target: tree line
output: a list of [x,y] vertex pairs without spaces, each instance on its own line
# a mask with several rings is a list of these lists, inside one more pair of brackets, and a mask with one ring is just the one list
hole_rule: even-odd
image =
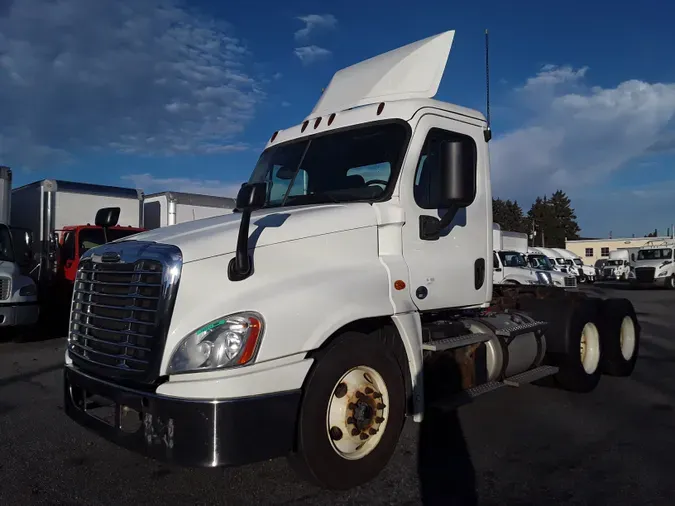
[[513,201],[493,198],[493,221],[499,224],[502,230],[526,233],[530,236],[529,245],[534,246],[540,246],[564,248],[566,239],[570,240],[579,239],[580,228],[570,199],[563,191],[559,190],[549,196],[537,197],[526,215],[516,200]]

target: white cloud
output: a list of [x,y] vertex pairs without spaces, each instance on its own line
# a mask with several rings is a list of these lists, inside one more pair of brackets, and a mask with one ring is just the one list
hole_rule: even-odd
[[281,104],[282,107],[290,107],[292,104],[290,102],[286,101],[282,101]]
[[637,80],[628,80],[613,88],[589,87],[585,82],[586,68],[555,67],[549,65],[517,91],[516,96],[520,101],[526,118],[521,128],[496,137],[491,143],[492,174],[495,194],[505,197],[515,197],[526,200],[545,192],[549,194],[558,187],[566,191],[580,191],[592,185],[604,184],[609,176],[650,151],[672,144],[667,136],[669,126],[675,116],[675,83],[649,83]]
[[329,57],[333,54],[328,50],[324,48],[319,47],[315,45],[300,47],[294,49],[295,55],[300,59],[303,64],[308,65]]
[[123,180],[131,182],[136,188],[143,189],[147,194],[165,191],[173,191],[230,197],[235,198],[243,182],[236,183],[210,179],[172,178],[159,178],[147,173],[143,174],[133,174],[122,176]]
[[220,152],[239,149],[235,140],[255,114],[256,106],[264,97],[257,78],[246,70],[251,56],[230,26],[182,8],[177,0],[146,0],[139,2],[121,2],[114,0],[62,0],[51,2],[39,0],[12,1],[0,15],[0,159],[16,167],[41,168],[67,159],[87,149],[114,150],[128,153],[157,154]]
[[309,38],[311,34],[321,30],[332,29],[336,27],[337,23],[336,17],[331,14],[324,14],[322,15],[314,14],[298,17],[297,19],[305,23],[305,27],[296,31],[294,35],[296,40],[305,40]]

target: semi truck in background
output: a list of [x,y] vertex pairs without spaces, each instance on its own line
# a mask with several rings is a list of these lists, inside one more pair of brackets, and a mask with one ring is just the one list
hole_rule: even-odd
[[555,269],[551,261],[544,255],[537,251],[530,251],[528,244],[528,235],[524,233],[502,230],[495,224],[500,229],[500,237],[493,236],[493,246],[498,245],[503,251],[498,253],[497,261],[500,261],[500,267],[509,263],[509,259],[506,258],[507,252],[516,252],[519,259],[509,258],[523,265],[527,268],[536,272],[541,270],[554,286],[570,289],[575,289],[577,286],[577,279],[573,276],[559,271]]
[[549,248],[541,247],[529,247],[528,251],[534,254],[538,253],[547,257],[555,271],[563,273],[568,273],[568,266],[564,258],[560,256],[557,252]]
[[601,299],[551,286],[511,286],[492,284],[494,256],[489,123],[480,112],[434,99],[456,32],[448,31],[337,71],[311,113],[300,124],[273,132],[248,181],[239,191],[235,213],[161,228],[88,250],[81,259],[73,299],[70,332],[64,359],[64,411],[68,416],[110,441],[155,458],[189,466],[234,466],[286,455],[300,475],[327,489],[349,489],[374,479],[391,459],[407,416],[420,423],[429,407],[448,411],[481,395],[550,377],[557,387],[577,392],[592,392],[603,375],[630,376],[639,354],[640,324],[628,299]]
[[617,249],[609,252],[609,257],[602,269],[602,279],[606,281],[624,281],[628,279],[631,271],[630,260],[630,253],[625,249]]
[[553,282],[550,275],[544,271],[531,268],[528,264],[524,256],[516,249],[519,245],[517,232],[502,231],[498,223],[493,223],[493,284],[530,285],[551,285]]
[[[37,285],[43,317],[50,319],[56,315],[69,313],[70,299],[80,257],[90,249],[105,243],[144,231],[143,224],[143,191],[135,189],[48,179],[44,179],[13,189],[11,213],[13,223],[29,231],[33,235],[32,265],[31,274]],[[106,207],[120,208],[119,223],[105,230],[93,222],[98,211]]]
[[641,286],[664,287],[671,290],[675,290],[675,240],[664,240],[662,241],[650,241],[638,251],[637,258],[633,271],[634,275],[629,278],[631,282]]
[[146,195],[144,199],[144,225],[147,230],[163,227],[170,226],[188,221],[192,221],[231,213],[235,206],[235,198],[222,197],[191,193],[168,191]]
[[34,282],[27,274],[32,259],[30,252],[32,245],[32,237],[30,233],[17,227],[12,227],[11,223],[12,173],[11,168],[4,166],[0,166],[0,328],[28,327],[38,322],[39,310],[37,295],[37,288]]
[[586,282],[593,283],[596,279],[596,271],[594,266],[585,265],[582,258],[578,255],[564,248],[551,248],[556,252],[563,257],[568,266],[568,271],[573,272],[577,278],[579,282]]

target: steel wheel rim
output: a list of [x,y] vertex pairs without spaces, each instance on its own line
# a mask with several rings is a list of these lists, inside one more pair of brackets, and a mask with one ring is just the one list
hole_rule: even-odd
[[587,322],[584,326],[581,333],[580,348],[580,355],[582,367],[587,374],[594,374],[598,367],[600,358],[600,345],[599,332],[596,325],[591,322]]
[[347,371],[336,383],[331,393],[326,415],[326,424],[327,436],[334,451],[342,458],[349,460],[358,460],[363,458],[373,451],[378,445],[386,429],[388,414],[389,393],[383,378],[376,370],[367,366],[358,366]]
[[636,341],[636,337],[635,328],[633,320],[630,316],[625,316],[622,321],[620,331],[620,346],[622,355],[625,360],[629,360],[632,358],[635,351]]

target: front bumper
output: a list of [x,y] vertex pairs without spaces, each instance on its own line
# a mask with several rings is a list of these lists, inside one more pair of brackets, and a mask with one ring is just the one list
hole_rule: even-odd
[[[200,467],[230,466],[246,464],[286,455],[292,450],[295,438],[296,422],[301,396],[300,390],[267,395],[223,400],[194,400],[164,396],[123,387],[88,375],[71,366],[65,366],[64,375],[65,412],[69,417],[108,440],[128,449],[156,459],[185,466]],[[102,404],[111,404],[106,409]]]
[[31,303],[17,303],[19,304],[6,303],[0,304],[0,327],[21,326],[26,326],[35,324],[38,320],[39,314],[39,305],[36,301]]

